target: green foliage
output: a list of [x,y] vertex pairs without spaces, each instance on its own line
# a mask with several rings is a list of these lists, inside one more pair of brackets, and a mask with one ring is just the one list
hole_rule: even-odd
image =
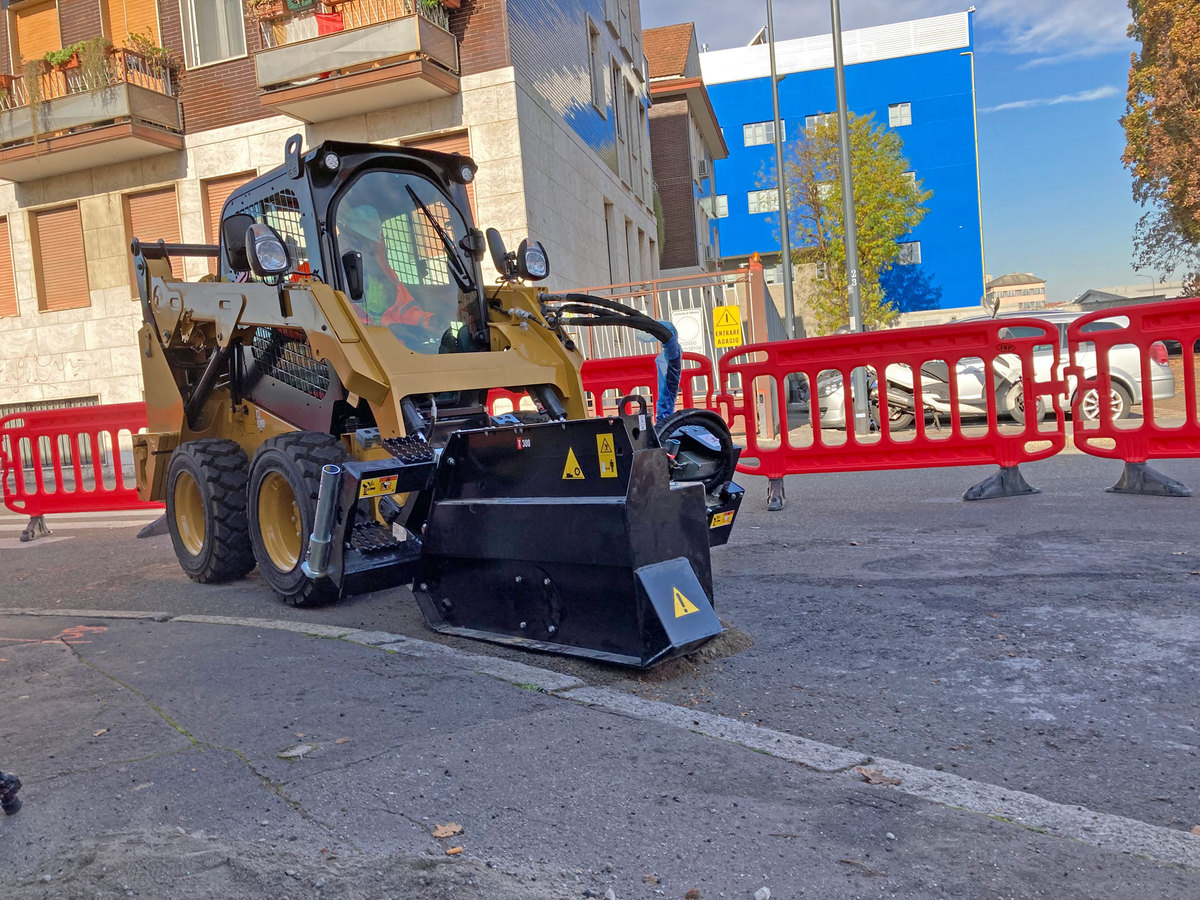
[[75,44],[70,46],[47,52],[44,56],[43,59],[52,66],[57,67],[61,66],[68,62],[77,52]]
[[[886,326],[898,314],[880,286],[880,275],[898,259],[900,251],[898,240],[912,231],[926,215],[925,202],[933,195],[907,174],[910,170],[899,135],[894,130],[875,125],[872,116],[849,115],[849,126],[857,233],[859,286],[864,325],[868,330]],[[849,309],[838,129],[835,117],[830,117],[786,146],[784,168],[794,262],[816,264],[819,277],[810,305],[817,321],[817,334],[830,333],[849,322]],[[774,168],[760,176],[759,186],[765,189],[776,187]]]
[[1132,55],[1128,82],[1126,114],[1120,120],[1127,138],[1123,161],[1133,176],[1132,186],[1134,199],[1146,209],[1134,233],[1134,268],[1153,268],[1166,274],[1182,269],[1187,292],[1200,291],[1200,172],[1195,163],[1200,154],[1200,0],[1128,0],[1133,19],[1128,35],[1141,44],[1141,52]]
[[148,62],[175,68],[175,63],[169,50],[157,44],[152,36],[142,33],[129,33],[128,38],[129,49],[145,58]]

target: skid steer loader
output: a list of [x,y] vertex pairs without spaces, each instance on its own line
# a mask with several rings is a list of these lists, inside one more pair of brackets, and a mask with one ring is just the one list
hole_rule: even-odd
[[[433,630],[644,668],[690,651],[723,630],[713,610],[710,546],[726,542],[742,496],[732,477],[739,452],[722,420],[710,412],[682,410],[656,428],[641,397],[621,398],[619,414],[589,418],[574,333],[585,327],[620,325],[668,338],[663,324],[611,300],[580,294],[555,295],[526,283],[547,277],[550,265],[542,245],[523,241],[516,252],[474,226],[466,189],[477,168],[468,156],[332,141],[302,153],[299,135],[287,140],[284,164],[234,191],[223,205],[218,246],[132,241],[144,323],[138,334],[150,425],[134,442],[139,497],[164,501],[173,548],[186,575],[202,584],[240,579],[256,567],[281,599],[299,605],[326,603],[343,596],[408,584]],[[532,399],[533,409],[490,415],[488,391],[499,388]],[[194,281],[179,280],[177,266],[187,257],[208,257],[211,274]],[[488,250],[501,278],[485,286],[479,264]]]

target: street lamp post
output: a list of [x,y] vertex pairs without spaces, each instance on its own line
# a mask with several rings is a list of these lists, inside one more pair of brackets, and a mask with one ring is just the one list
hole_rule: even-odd
[[772,0],[767,0],[767,22],[771,88],[774,118],[773,128],[776,163],[779,220],[781,240],[781,251],[783,274],[785,337],[789,339],[795,338],[794,316],[793,285],[786,185],[784,165],[783,142],[775,53]]
[[[837,99],[842,191],[850,326],[852,332],[864,331],[859,280],[856,224],[848,122],[848,109],[846,96],[839,0],[831,0],[832,31]],[[870,430],[865,369],[861,366],[854,369],[851,376],[855,434],[864,434]]]

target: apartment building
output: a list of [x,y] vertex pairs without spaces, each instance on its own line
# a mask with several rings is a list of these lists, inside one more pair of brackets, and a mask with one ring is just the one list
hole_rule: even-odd
[[[467,152],[480,164],[471,198],[480,227],[497,227],[511,246],[527,235],[543,242],[551,256],[553,288],[654,277],[658,270],[647,112],[647,80],[637,0],[153,0],[12,0],[0,14],[0,381],[0,412],[39,406],[136,401],[142,394],[135,335],[139,320],[128,249],[131,237],[215,243],[221,205],[235,187],[282,162],[286,137],[299,132],[306,148],[326,139],[391,143]],[[187,260],[178,273],[194,279],[208,273],[205,260]]]
[[[847,31],[842,36],[848,109],[898,133],[914,179],[932,193],[925,218],[911,234],[901,237],[899,262],[885,280],[885,291],[902,311],[979,305],[984,295],[983,254],[976,143],[972,24],[969,12],[965,12]],[[760,39],[747,46],[699,54],[702,74],[729,148],[729,158],[716,163],[722,267],[736,267],[757,251],[769,266],[780,258],[778,201],[773,174],[775,163],[775,120],[770,83],[769,47]],[[775,47],[782,135],[785,146],[800,138],[806,127],[838,112],[831,34],[778,40]]]
[[1038,310],[1046,307],[1046,280],[1029,273],[1010,273],[987,280],[984,306],[988,309],[998,307],[999,312],[1012,312]]
[[665,275],[683,275],[716,270],[718,256],[716,193],[714,174],[714,161],[727,158],[728,151],[700,72],[699,52],[692,22],[644,30],[643,43],[649,71],[651,155],[662,212],[661,267]]

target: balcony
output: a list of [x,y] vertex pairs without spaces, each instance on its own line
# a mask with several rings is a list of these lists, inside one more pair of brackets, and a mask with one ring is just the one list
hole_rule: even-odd
[[[441,5],[430,5],[421,0],[262,0],[256,8],[262,49],[255,54],[256,76],[262,105],[309,122],[320,122],[458,94],[459,90],[457,40],[448,29],[448,11]],[[297,10],[293,7],[307,3],[310,8]],[[270,5],[279,1],[278,11]]]
[[183,149],[182,120],[174,70],[124,48],[114,51],[104,72],[85,74],[79,66],[39,74],[30,104],[30,87],[23,76],[0,76],[0,177],[16,182],[30,181],[106,165],[116,164]]

